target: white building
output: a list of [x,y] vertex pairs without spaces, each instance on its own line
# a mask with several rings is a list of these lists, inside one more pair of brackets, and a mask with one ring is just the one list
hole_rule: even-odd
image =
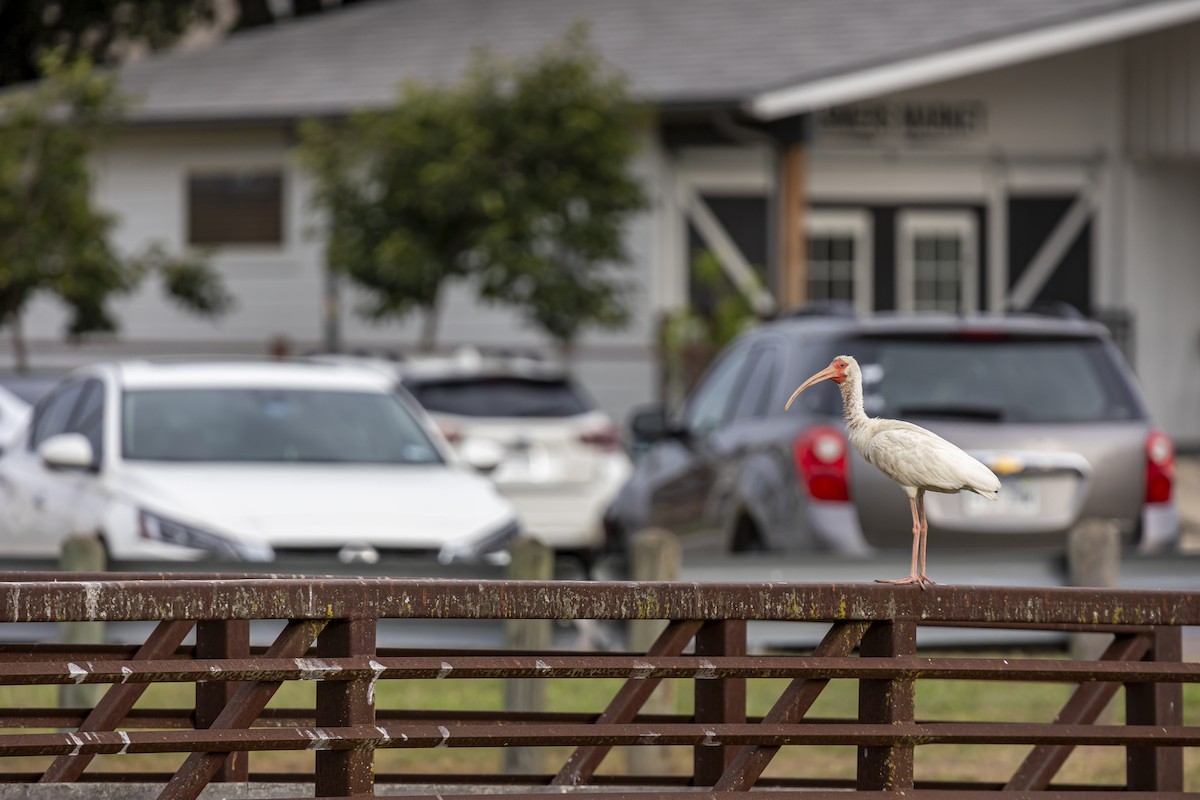
[[[128,128],[97,159],[99,201],[120,216],[119,242],[132,250],[157,239],[174,248],[216,243],[216,263],[238,300],[236,311],[215,323],[181,316],[152,286],[119,305],[120,340],[73,348],[61,344],[62,312],[46,300],[25,321],[36,362],[80,361],[111,353],[265,351],[271,338],[284,335],[299,349],[321,345],[326,317],[322,245],[306,201],[310,185],[292,157],[297,120],[390,103],[401,79],[448,80],[459,76],[477,45],[507,54],[530,53],[585,18],[597,49],[629,74],[634,91],[659,109],[639,164],[654,203],[628,230],[639,291],[633,324],[621,333],[587,335],[579,349],[578,371],[601,403],[616,414],[653,397],[657,371],[654,348],[658,315],[687,301],[692,250],[704,246],[719,254],[732,278],[757,269],[784,304],[800,294],[849,297],[862,312],[937,309],[990,314],[1060,301],[1131,325],[1131,356],[1156,415],[1182,445],[1200,445],[1200,55],[1199,0],[780,0],[383,0],[230,38],[203,52],[154,56],[124,70],[123,84],[142,98]],[[477,307],[462,286],[445,309],[440,341],[522,347],[546,344],[503,309]],[[347,295],[341,314],[344,343],[404,350],[416,340],[416,324],[373,327],[358,320]],[[800,230],[807,230],[807,284],[788,284],[801,262]]]

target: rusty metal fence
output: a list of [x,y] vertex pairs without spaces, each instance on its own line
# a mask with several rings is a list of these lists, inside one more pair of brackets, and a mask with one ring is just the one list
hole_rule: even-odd
[[[1183,685],[1200,681],[1200,664],[1182,660],[1181,628],[1200,624],[1200,600],[1185,592],[948,586],[919,589],[879,585],[477,581],[124,574],[0,574],[0,622],[153,621],[153,632],[139,645],[8,644],[0,647],[0,685],[106,684],[104,697],[91,708],[0,708],[0,771],[9,757],[52,757],[40,772],[5,771],[0,779],[19,782],[156,781],[162,798],[196,798],[210,782],[280,780],[280,776],[248,771],[248,752],[315,750],[311,780],[316,797],[370,797],[379,785],[436,784],[442,800],[486,789],[532,797],[579,787],[604,797],[734,797],[748,793],[808,800],[845,797],[968,798],[979,796],[1100,798],[1195,797],[1184,785],[1184,750],[1200,743],[1200,728],[1184,722]],[[377,622],[389,619],[666,620],[663,631],[645,652],[435,651],[376,647]],[[606,708],[595,713],[413,710],[375,707],[380,681],[488,679],[623,679]],[[1054,682],[1077,686],[1052,723],[917,719],[915,697],[920,681],[948,679],[987,682]],[[1022,627],[1110,634],[1111,642],[1097,660],[917,655],[917,629],[945,625]],[[375,775],[375,754],[383,749],[534,747],[567,753],[555,770],[543,774]],[[1005,783],[921,779],[914,767],[916,749],[936,744],[1025,745],[1029,754]],[[763,774],[781,747],[841,744],[857,748],[857,776],[842,780]],[[616,776],[597,772],[614,746],[692,748],[691,775]],[[823,622],[829,631],[811,653],[746,653],[746,620]],[[1104,745],[1127,764],[1123,786],[1056,784],[1054,780],[1074,747]],[[831,681],[857,679],[858,710],[855,719],[813,718],[808,712]],[[179,753],[180,765],[171,775],[89,771],[94,759],[127,759],[146,753]],[[695,695],[691,714],[649,713],[644,704],[665,679],[687,680]],[[170,709],[136,706],[148,686],[163,682],[195,684],[194,707]],[[763,715],[747,716],[746,681],[762,678],[787,679],[775,704]],[[310,708],[267,708],[280,686],[290,681],[316,681],[315,701]],[[276,620],[283,628],[269,645],[251,646],[250,625],[255,620]],[[1123,689],[1126,724],[1112,724],[1101,712]]]

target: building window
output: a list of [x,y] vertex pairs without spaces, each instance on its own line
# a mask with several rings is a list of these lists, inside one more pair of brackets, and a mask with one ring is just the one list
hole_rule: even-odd
[[280,245],[283,241],[283,177],[280,169],[245,170],[195,173],[187,177],[188,243],[194,245]]
[[871,230],[871,217],[866,211],[847,210],[841,211],[816,209],[809,212],[806,218],[808,241],[808,297],[811,302],[838,301],[852,304],[859,313],[868,314],[873,310]]
[[899,268],[898,272],[897,305],[900,311],[963,313],[977,311],[978,261],[976,217],[969,212],[933,212],[905,211],[900,214],[898,228]]

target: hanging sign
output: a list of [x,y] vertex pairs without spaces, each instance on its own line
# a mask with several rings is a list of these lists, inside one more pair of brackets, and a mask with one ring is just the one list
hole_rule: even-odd
[[855,137],[867,139],[881,137],[927,138],[932,137],[965,137],[983,132],[986,127],[986,108],[982,101],[905,100],[855,104],[827,109],[817,116],[818,129],[824,134]]

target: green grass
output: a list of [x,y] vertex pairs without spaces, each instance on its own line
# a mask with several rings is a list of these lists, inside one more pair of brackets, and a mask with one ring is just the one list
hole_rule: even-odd
[[[1051,722],[1074,687],[1054,684],[924,680],[917,683],[916,708],[917,719],[1010,722]],[[503,705],[503,682],[499,680],[383,681],[377,687],[378,709],[440,710],[500,710]],[[962,779],[1004,782],[1011,775],[1030,748],[1023,746],[970,746],[926,745],[915,750],[917,780]],[[376,771],[433,774],[452,772],[500,772],[503,758],[501,749],[383,749],[376,753]],[[856,757],[855,747],[784,747],[764,774],[768,776],[854,778]],[[622,683],[615,679],[561,679],[547,682],[547,706],[554,711],[600,712]],[[1056,780],[1083,783],[1121,783],[1124,779],[1124,757],[1118,748],[1077,748]],[[832,681],[809,713],[814,717],[854,718],[857,713],[857,681]],[[97,758],[89,769],[126,771],[173,771],[183,755],[128,755]],[[311,771],[313,753],[251,753],[251,770],[268,772]],[[53,707],[57,687],[22,687],[0,686],[0,703],[5,707]],[[138,707],[190,707],[195,692],[189,684],[158,684],[148,689]],[[664,683],[652,701],[655,711],[692,712],[692,681],[673,681]],[[755,679],[748,682],[748,710],[751,715],[765,714],[788,683],[784,680]],[[678,775],[691,774],[690,748],[657,748],[647,762],[653,771]],[[271,707],[313,707],[315,683],[287,683],[272,701]],[[1184,724],[1200,726],[1200,684],[1184,687]],[[601,767],[601,774],[626,774],[630,769],[629,751],[617,747]],[[29,771],[44,768],[49,758],[13,758],[0,761],[0,772]],[[1200,791],[1200,759],[1194,750],[1185,750],[1186,790]],[[569,752],[568,747],[541,750],[543,770],[557,770]],[[1117,724],[1123,721],[1123,692],[1119,692],[1105,719]]]

